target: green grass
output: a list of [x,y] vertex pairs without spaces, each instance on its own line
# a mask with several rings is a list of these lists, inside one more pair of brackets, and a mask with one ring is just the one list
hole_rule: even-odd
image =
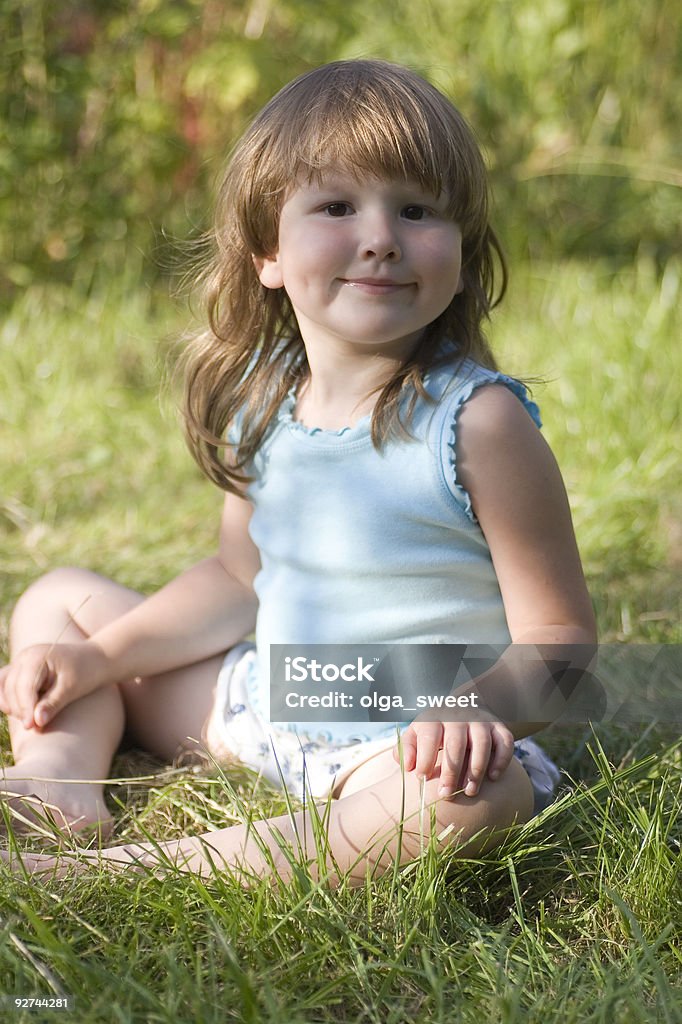
[[[427,849],[421,862],[358,889],[331,893],[300,871],[284,890],[264,883],[245,893],[233,879],[94,875],[47,887],[4,875],[0,884],[0,992],[24,995],[67,993],[77,997],[76,1019],[84,1021],[421,1021],[666,1022],[682,1020],[680,840],[682,753],[674,727],[656,724],[644,730],[611,726],[548,729],[542,740],[569,775],[561,801],[479,861],[456,861]],[[0,335],[0,644],[4,655],[11,605],[30,581],[57,564],[86,565],[148,592],[214,549],[221,496],[199,476],[183,446],[170,392],[157,401],[176,335],[186,318],[160,297],[115,283],[87,300],[53,290],[30,290],[10,313]],[[671,264],[660,281],[643,265],[614,277],[603,266],[561,265],[521,273],[491,332],[505,370],[546,380],[533,389],[570,492],[577,533],[604,640],[680,643],[679,411],[680,268]],[[169,838],[285,810],[282,795],[242,769],[221,775],[201,767],[166,766],[134,751],[116,758],[108,798],[117,818],[116,841]],[[8,1019],[48,1020],[36,1012]]]
[[614,275],[599,265],[569,264],[539,268],[513,288],[509,303],[500,309],[493,334],[494,345],[508,371],[524,377],[541,376],[546,383],[532,388],[542,410],[546,435],[557,456],[569,492],[579,544],[599,618],[601,641],[665,642],[680,641],[680,593],[678,583],[682,561],[682,455],[679,428],[682,401],[679,346],[682,287],[680,264],[669,264],[661,280],[655,279],[646,263]]

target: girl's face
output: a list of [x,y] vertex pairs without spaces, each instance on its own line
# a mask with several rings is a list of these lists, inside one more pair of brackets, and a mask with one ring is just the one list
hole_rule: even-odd
[[360,183],[348,173],[328,171],[319,182],[301,183],[287,196],[280,214],[278,251],[268,258],[254,258],[260,280],[267,288],[284,288],[293,307],[306,346],[337,342],[345,346],[370,348],[403,357],[411,351],[424,329],[448,307],[455,294],[462,290],[460,227],[447,215],[447,197],[428,194],[417,183],[371,178]]

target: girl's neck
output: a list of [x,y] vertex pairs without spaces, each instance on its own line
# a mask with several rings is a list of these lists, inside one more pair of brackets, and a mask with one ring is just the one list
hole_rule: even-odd
[[295,419],[307,427],[335,430],[351,426],[372,412],[380,390],[404,362],[404,358],[380,353],[342,354],[329,351],[321,354],[306,347],[310,373],[299,389],[296,405]]

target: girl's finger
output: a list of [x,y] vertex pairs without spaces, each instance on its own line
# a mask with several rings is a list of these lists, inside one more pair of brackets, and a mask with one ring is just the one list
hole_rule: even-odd
[[472,797],[477,795],[489,763],[492,748],[491,727],[489,723],[469,723],[469,756],[464,787],[464,792],[466,796]]
[[400,764],[401,758],[401,754],[400,747],[402,747],[402,762],[405,771],[412,771],[416,765],[417,749],[417,740],[414,728],[411,724],[402,734],[399,741],[394,748],[393,755],[396,761]]
[[2,689],[3,711],[9,716],[17,717],[19,710],[17,701],[15,681],[16,671],[10,671],[5,674],[3,681]]
[[514,745],[514,739],[512,734],[505,726],[495,723],[491,729],[492,747],[492,752],[487,774],[492,781],[499,778],[509,765],[513,757]]
[[50,686],[42,685],[36,692],[34,705],[32,711],[34,722],[39,728],[43,728],[51,722],[68,702],[69,683],[65,673],[54,672],[50,671],[47,676]]
[[47,664],[44,660],[37,665],[30,663],[24,667],[20,677],[17,682],[17,692],[19,707],[19,715],[25,728],[31,728],[34,723],[34,711],[38,696],[48,677],[49,673]]
[[444,726],[443,752],[440,771],[440,783],[438,795],[441,799],[454,795],[459,785],[462,768],[466,759],[468,743],[468,726],[464,723],[449,723]]
[[12,665],[4,680],[3,695],[7,710],[6,713],[11,716],[17,718],[21,718],[22,711],[21,704],[21,692],[19,688],[18,681],[20,678],[20,670],[18,666]]
[[443,724],[439,722],[423,722],[414,727],[417,737],[416,773],[419,778],[427,779],[431,777],[435,768],[438,753],[442,746],[443,732]]

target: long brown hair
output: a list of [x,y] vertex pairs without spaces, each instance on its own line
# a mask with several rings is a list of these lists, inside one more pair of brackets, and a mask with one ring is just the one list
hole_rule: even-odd
[[[303,75],[284,87],[261,111],[236,146],[219,191],[212,242],[213,255],[203,277],[209,328],[191,341],[185,356],[185,428],[191,451],[205,473],[223,489],[237,492],[248,478],[248,467],[288,391],[309,373],[305,350],[292,307],[284,290],[266,289],[259,280],[251,258],[270,256],[277,252],[279,215],[286,194],[302,176],[312,180],[331,166],[386,179],[412,180],[436,195],[447,194],[450,214],[461,228],[463,289],[434,323],[428,325],[416,350],[380,390],[372,417],[372,440],[379,447],[391,433],[405,431],[418,396],[426,397],[423,376],[441,355],[443,338],[453,342],[457,359],[469,356],[486,367],[497,368],[481,326],[506,289],[507,271],[498,241],[488,222],[488,184],[484,162],[472,132],[464,118],[440,92],[411,70],[376,59],[333,62]],[[239,413],[239,443],[231,446],[225,435]],[[402,401],[410,396],[404,420],[400,416]]]

